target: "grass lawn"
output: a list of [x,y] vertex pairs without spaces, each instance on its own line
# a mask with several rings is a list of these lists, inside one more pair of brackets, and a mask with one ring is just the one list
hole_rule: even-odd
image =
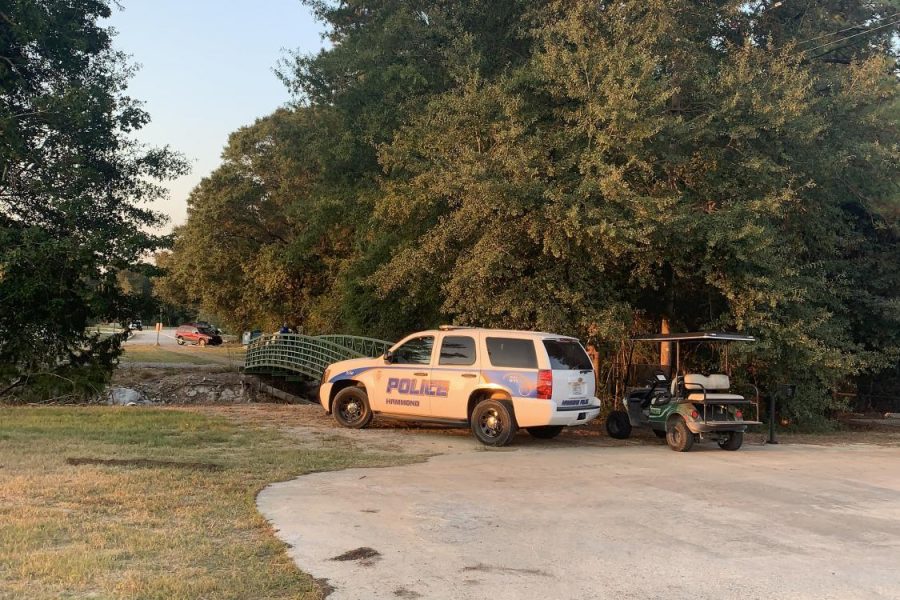
[[319,591],[310,577],[298,571],[255,507],[255,496],[266,484],[306,473],[363,466],[384,466],[411,462],[416,457],[367,453],[354,449],[347,440],[337,437],[305,446],[280,434],[274,427],[192,412],[146,408],[78,407],[0,408],[0,598],[142,598],[153,599],[244,598],[319,598]]
[[132,363],[184,363],[202,365],[220,364],[228,366],[243,365],[245,349],[237,346],[201,347],[189,346],[172,348],[168,349],[150,344],[128,344],[123,347],[123,352],[120,358],[120,362],[125,365]]

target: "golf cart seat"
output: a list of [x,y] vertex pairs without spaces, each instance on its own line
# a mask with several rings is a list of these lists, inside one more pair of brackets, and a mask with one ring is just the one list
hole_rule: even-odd
[[744,397],[740,395],[728,393],[730,386],[730,381],[728,376],[724,374],[713,374],[706,376],[699,374],[686,374],[683,378],[683,383],[685,391],[687,395],[686,399],[690,401],[701,401],[705,400],[722,401],[743,401]]

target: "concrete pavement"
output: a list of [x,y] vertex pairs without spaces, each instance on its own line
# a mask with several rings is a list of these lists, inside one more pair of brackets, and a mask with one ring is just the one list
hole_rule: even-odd
[[[130,345],[151,345],[155,344],[157,340],[157,336],[154,324],[144,328],[143,331],[134,331],[132,335],[124,343],[125,346]],[[173,327],[162,328],[159,338],[160,346],[177,346],[174,334],[177,328]]]
[[[748,446],[734,453],[706,445],[690,453],[677,454],[660,445],[617,448],[584,447],[560,440],[533,444],[527,443],[500,451],[484,451],[475,445],[457,444],[449,453],[412,466],[312,474],[268,487],[258,496],[258,506],[286,543],[298,567],[336,588],[330,599],[375,598],[519,599],[523,598],[798,599],[900,598],[900,449],[860,445],[831,446]],[[357,560],[333,560],[356,549]]]

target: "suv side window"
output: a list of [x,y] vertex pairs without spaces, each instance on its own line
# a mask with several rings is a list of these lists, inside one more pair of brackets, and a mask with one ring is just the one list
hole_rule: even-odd
[[431,356],[434,344],[434,336],[422,336],[424,337],[415,338],[405,343],[394,351],[394,358],[393,362],[396,364],[415,364],[426,365],[430,364]]
[[532,339],[496,338],[487,337],[486,343],[491,365],[499,367],[524,368],[538,369],[538,366],[534,343]]
[[439,362],[440,365],[474,365],[476,358],[475,341],[472,337],[466,336],[445,336],[442,341]]

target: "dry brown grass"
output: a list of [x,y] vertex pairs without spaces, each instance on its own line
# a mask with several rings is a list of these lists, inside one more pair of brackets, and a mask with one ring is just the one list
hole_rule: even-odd
[[313,444],[301,444],[287,438],[262,419],[247,422],[199,412],[136,408],[0,408],[0,598],[157,598],[161,599],[230,598],[317,598],[321,594],[313,579],[297,570],[263,518],[255,510],[255,495],[266,484],[310,472],[362,466],[380,466],[410,462],[415,457],[369,453],[359,450],[343,437],[320,438]]

